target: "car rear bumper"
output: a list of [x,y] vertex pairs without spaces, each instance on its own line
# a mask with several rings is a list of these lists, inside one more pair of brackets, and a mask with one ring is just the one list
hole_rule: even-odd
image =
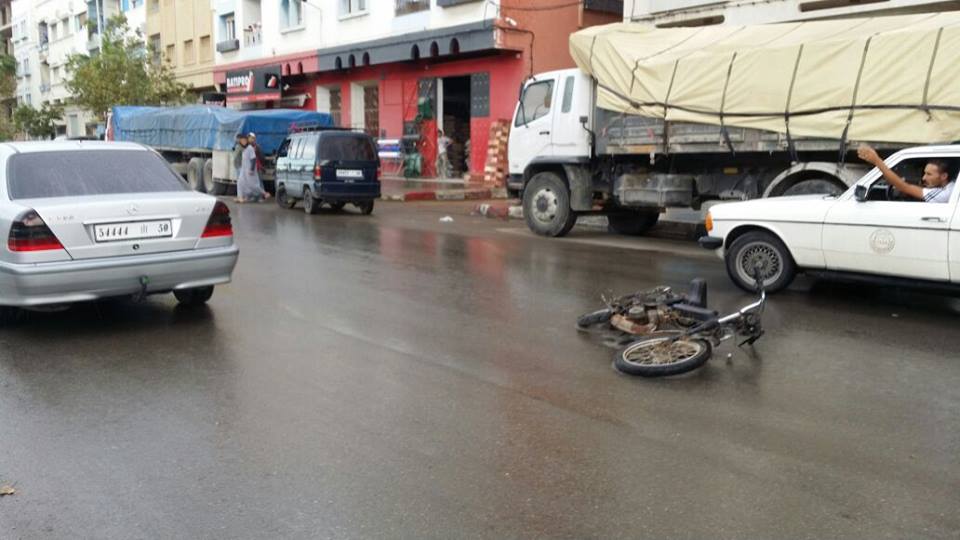
[[381,195],[381,187],[379,182],[348,183],[342,182],[324,182],[315,185],[317,196],[324,201],[331,202],[341,201],[343,202],[364,201],[368,200],[379,199]]
[[229,282],[239,254],[238,246],[232,245],[226,247],[208,248],[179,253],[166,253],[99,259],[33,264],[16,264],[0,262],[0,305],[25,307],[88,301],[101,298],[139,294],[142,290],[142,278],[146,278],[146,294],[220,284]]

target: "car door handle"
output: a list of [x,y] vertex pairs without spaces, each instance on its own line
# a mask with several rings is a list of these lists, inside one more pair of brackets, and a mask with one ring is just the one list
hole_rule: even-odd
[[924,217],[921,217],[922,221],[928,222],[943,223],[946,221],[944,218],[932,216],[928,216]]
[[541,131],[540,130],[539,135],[549,135],[550,133],[550,131]]

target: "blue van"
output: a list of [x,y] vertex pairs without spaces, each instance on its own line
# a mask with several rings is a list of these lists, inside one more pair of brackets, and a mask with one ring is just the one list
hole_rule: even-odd
[[379,161],[375,141],[366,133],[344,129],[322,128],[292,133],[284,141],[277,152],[276,179],[276,200],[279,205],[286,208],[294,208],[298,201],[303,201],[303,209],[310,214],[317,214],[324,203],[339,211],[348,203],[358,208],[363,215],[372,213],[375,200],[380,198]]

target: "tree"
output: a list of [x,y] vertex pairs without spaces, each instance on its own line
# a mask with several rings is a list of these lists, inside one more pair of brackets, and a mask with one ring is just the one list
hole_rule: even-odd
[[162,105],[183,104],[190,100],[190,87],[176,80],[169,64],[158,60],[158,51],[145,50],[140,30],[131,36],[125,16],[119,15],[107,21],[99,51],[90,55],[76,54],[68,57],[66,87],[73,96],[73,103],[91,112],[101,118],[105,118],[107,111],[115,105]]
[[55,121],[62,119],[63,115],[63,106],[48,102],[43,104],[39,110],[28,105],[23,105],[19,107],[14,111],[13,116],[14,122],[18,131],[25,133],[33,138],[52,139],[56,136],[56,130]]
[[16,83],[16,60],[12,55],[0,54],[0,140],[8,140],[12,139],[15,133],[14,124],[11,117],[11,113],[12,105],[15,99]]

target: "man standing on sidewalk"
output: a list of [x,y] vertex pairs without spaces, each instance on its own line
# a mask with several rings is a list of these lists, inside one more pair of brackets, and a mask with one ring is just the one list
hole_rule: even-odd
[[438,177],[443,178],[448,178],[450,170],[450,165],[447,151],[452,142],[451,139],[444,134],[443,130],[438,130],[438,151],[436,167]]

